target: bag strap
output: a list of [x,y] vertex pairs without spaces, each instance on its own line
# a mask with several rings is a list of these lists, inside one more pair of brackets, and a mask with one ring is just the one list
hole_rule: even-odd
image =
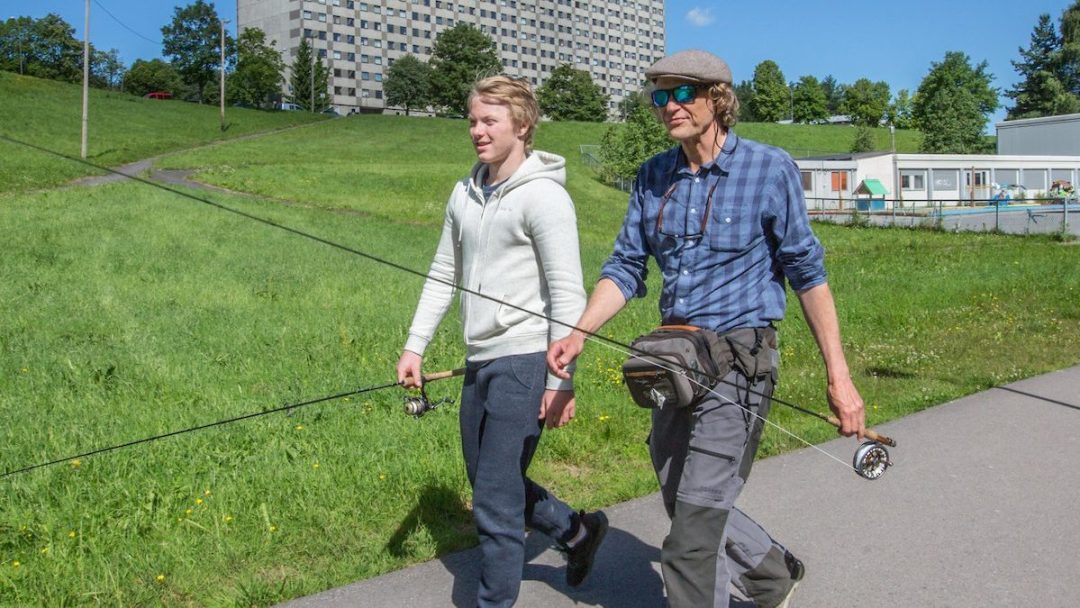
[[699,331],[702,329],[696,326],[684,325],[661,325],[656,329],[667,330],[672,330],[695,331]]

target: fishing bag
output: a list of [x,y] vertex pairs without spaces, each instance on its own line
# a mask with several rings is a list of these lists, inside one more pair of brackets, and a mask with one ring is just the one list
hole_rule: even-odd
[[731,369],[731,349],[720,341],[716,333],[692,326],[661,326],[650,333],[639,337],[631,343],[632,353],[624,363],[622,369],[624,380],[635,402],[644,408],[687,407],[696,403]]

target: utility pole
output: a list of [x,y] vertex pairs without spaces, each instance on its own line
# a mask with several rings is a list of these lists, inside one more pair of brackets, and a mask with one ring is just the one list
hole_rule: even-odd
[[229,23],[229,20],[220,20],[220,87],[219,94],[220,100],[220,131],[225,132],[225,126],[225,25]]
[[81,137],[81,158],[86,160],[88,148],[88,90],[90,61],[89,42],[90,12],[90,0],[85,0],[85,7],[84,37],[83,54],[83,73]]
[[314,99],[315,101],[314,86],[314,77],[316,62],[316,50],[314,44],[314,38],[312,38],[311,53],[311,64],[309,72],[310,106],[309,104],[310,112],[315,113],[315,106]]

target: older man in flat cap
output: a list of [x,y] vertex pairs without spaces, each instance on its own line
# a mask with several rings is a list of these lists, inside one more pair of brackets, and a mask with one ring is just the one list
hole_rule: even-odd
[[739,137],[732,131],[738,108],[729,65],[711,53],[690,49],[662,59],[646,70],[654,111],[678,145],[647,160],[638,171],[623,226],[576,331],[549,348],[548,367],[557,375],[580,354],[587,333],[596,332],[632,298],[645,295],[648,257],[655,258],[663,278],[659,304],[662,325],[692,326],[716,334],[720,362],[730,369],[708,394],[683,406],[653,408],[650,452],[672,526],[662,548],[662,569],[671,608],[728,607],[730,581],[760,608],[785,607],[804,572],[803,564],[734,504],[747,479],[769,409],[779,361],[774,323],[785,317],[785,281],[795,290],[825,363],[828,403],[842,423],[841,434],[863,436],[865,406],[851,379],[842,347],[834,302],[826,280],[823,249],[809,226],[798,167],[784,151]]

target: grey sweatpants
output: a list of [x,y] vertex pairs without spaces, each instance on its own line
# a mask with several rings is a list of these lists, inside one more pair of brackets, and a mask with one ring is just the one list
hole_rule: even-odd
[[[784,560],[785,549],[748,516],[733,506],[748,476],[764,423],[746,409],[766,418],[770,401],[747,391],[748,380],[734,370],[714,389],[719,395],[710,395],[694,407],[657,409],[653,411],[650,451],[666,510],[671,518],[671,529],[662,546],[661,563],[670,608],[728,607],[729,598],[728,583],[733,583],[759,606],[775,607],[793,585]],[[767,378],[751,387],[754,392],[772,396],[773,379]]]

